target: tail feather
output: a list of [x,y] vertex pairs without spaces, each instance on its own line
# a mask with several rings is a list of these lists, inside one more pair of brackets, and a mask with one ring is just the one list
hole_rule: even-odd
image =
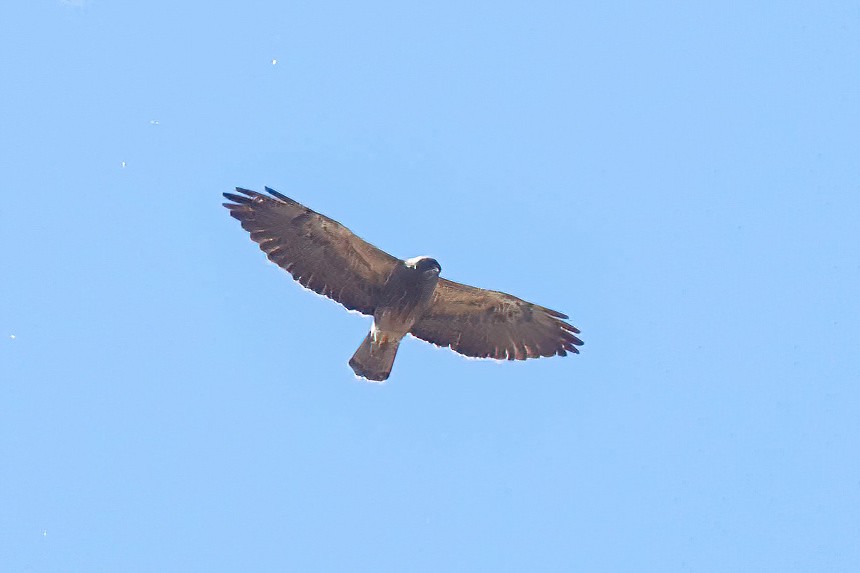
[[357,375],[372,381],[382,382],[389,377],[401,339],[391,339],[378,331],[376,336],[371,332],[366,337],[348,363]]

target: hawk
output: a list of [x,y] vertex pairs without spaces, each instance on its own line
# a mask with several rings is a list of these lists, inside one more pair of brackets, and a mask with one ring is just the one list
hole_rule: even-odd
[[304,287],[330,298],[347,308],[374,317],[371,329],[349,362],[355,374],[368,380],[382,382],[388,378],[401,340],[407,334],[470,357],[516,360],[577,353],[582,342],[576,335],[581,331],[564,321],[566,315],[501,292],[477,288],[440,278],[441,266],[434,258],[422,257],[401,260],[366,242],[338,222],[312,210],[266,186],[268,195],[241,188],[223,195],[232,202],[223,204],[273,262],[287,271]]

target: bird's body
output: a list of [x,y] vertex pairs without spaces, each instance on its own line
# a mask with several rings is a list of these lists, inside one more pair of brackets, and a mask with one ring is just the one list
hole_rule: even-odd
[[303,286],[333,299],[349,309],[373,316],[374,324],[349,363],[357,375],[378,382],[388,378],[401,340],[407,333],[471,357],[517,360],[579,351],[575,346],[583,344],[575,335],[580,331],[564,321],[565,315],[500,292],[476,288],[439,278],[441,267],[435,259],[423,256],[402,261],[365,242],[342,225],[268,188],[269,196],[237,187],[238,194],[224,193],[233,203],[224,204],[271,260],[292,274]]
[[441,269],[437,261],[428,257],[418,257],[396,265],[387,280],[381,292],[379,304],[373,313],[374,323],[370,332],[349,363],[356,373],[370,380],[381,381],[388,377],[401,340],[425,313],[432,299]]
[[[374,317],[375,321],[381,326],[393,328],[395,324],[405,327],[404,334],[424,312],[429,304],[439,279],[441,267],[436,260],[428,257],[416,257],[395,266],[384,285]],[[409,327],[404,326],[408,321]]]

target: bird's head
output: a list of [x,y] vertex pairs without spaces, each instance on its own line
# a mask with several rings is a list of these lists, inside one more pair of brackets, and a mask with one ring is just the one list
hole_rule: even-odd
[[405,261],[406,266],[413,268],[426,276],[437,276],[441,271],[441,267],[437,260],[430,257],[423,256],[421,257],[416,257]]

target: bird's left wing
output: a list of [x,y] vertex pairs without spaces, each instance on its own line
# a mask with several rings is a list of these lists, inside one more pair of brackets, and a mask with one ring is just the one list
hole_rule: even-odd
[[563,320],[569,318],[563,314],[525,301],[505,293],[472,287],[444,279],[440,279],[429,307],[424,316],[415,323],[410,331],[416,337],[471,357],[517,360],[558,355],[565,356],[567,351],[578,353],[576,346],[584,344],[575,335],[580,331]]
[[379,291],[399,260],[363,240],[338,222],[318,213],[271,189],[265,188],[270,196],[237,187],[237,194],[223,193],[231,202],[224,205],[272,261],[289,272],[303,286],[336,301],[348,309],[373,315]]

